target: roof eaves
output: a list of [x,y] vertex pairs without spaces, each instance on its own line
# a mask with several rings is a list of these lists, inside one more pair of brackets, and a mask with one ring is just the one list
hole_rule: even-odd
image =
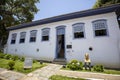
[[55,22],[65,20],[77,18],[88,16],[90,16],[94,15],[107,13],[112,12],[114,12],[116,8],[120,8],[120,5],[118,4],[116,5],[105,7],[94,9],[92,9],[81,11],[76,12],[62,15],[57,16],[53,17],[40,20],[27,23],[22,24],[8,28],[6,29],[11,30],[13,30],[23,28],[31,27],[37,25],[42,25],[43,24]]

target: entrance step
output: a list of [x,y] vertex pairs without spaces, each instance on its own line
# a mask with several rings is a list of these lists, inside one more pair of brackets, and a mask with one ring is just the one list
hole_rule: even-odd
[[57,58],[53,60],[54,65],[55,64],[59,64],[63,65],[67,64],[66,59],[61,58]]

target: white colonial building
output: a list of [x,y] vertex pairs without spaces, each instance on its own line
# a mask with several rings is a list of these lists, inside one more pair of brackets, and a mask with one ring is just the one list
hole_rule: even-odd
[[50,61],[54,61],[56,59],[63,59],[67,61],[67,62],[73,59],[76,59],[80,61],[84,61],[84,57],[85,53],[89,53],[92,64],[102,64],[106,67],[115,68],[120,68],[120,30],[118,18],[120,18],[120,6],[119,4],[117,5],[109,6],[96,9],[91,9],[83,11],[57,16],[28,23],[26,23],[16,26],[8,28],[9,32],[9,35],[7,45],[5,49],[5,53],[8,53],[17,55],[21,56],[30,57],[40,60]]

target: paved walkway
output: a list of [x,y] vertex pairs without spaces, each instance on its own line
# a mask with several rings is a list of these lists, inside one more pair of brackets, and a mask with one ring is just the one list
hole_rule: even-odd
[[17,80],[22,78],[20,77],[25,77],[26,75],[21,73],[10,71],[6,69],[0,68],[0,80]]
[[62,75],[70,77],[75,77],[84,78],[90,80],[120,80],[120,75],[104,74],[100,73],[84,72],[74,71],[63,70],[59,70],[56,74],[58,75]]
[[65,70],[61,70],[59,69],[63,66],[62,65],[52,64],[47,64],[49,65],[42,68],[32,72],[28,74],[27,75],[16,72],[5,70],[7,69],[1,69],[0,67],[0,78],[1,76],[3,80],[4,77],[4,80],[48,80],[49,77],[56,74],[59,75],[61,75],[71,77],[75,77],[84,78],[88,80],[120,80],[120,75],[105,74],[98,73],[86,72],[72,71]]
[[62,66],[63,65],[50,64],[48,66],[44,67],[33,72],[28,74],[27,76],[20,80],[48,80],[49,77],[55,74],[57,74],[55,73],[59,71],[59,70]]

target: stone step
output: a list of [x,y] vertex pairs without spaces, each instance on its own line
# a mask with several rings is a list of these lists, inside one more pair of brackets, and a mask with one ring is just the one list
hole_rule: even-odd
[[54,59],[53,62],[54,64],[58,64],[65,65],[66,63],[66,59],[60,59],[62,58],[58,59]]
[[54,61],[59,61],[57,62],[61,61],[66,62],[66,59],[62,58],[57,58],[59,59],[55,58]]
[[52,62],[53,64],[57,64],[66,65],[66,62]]

